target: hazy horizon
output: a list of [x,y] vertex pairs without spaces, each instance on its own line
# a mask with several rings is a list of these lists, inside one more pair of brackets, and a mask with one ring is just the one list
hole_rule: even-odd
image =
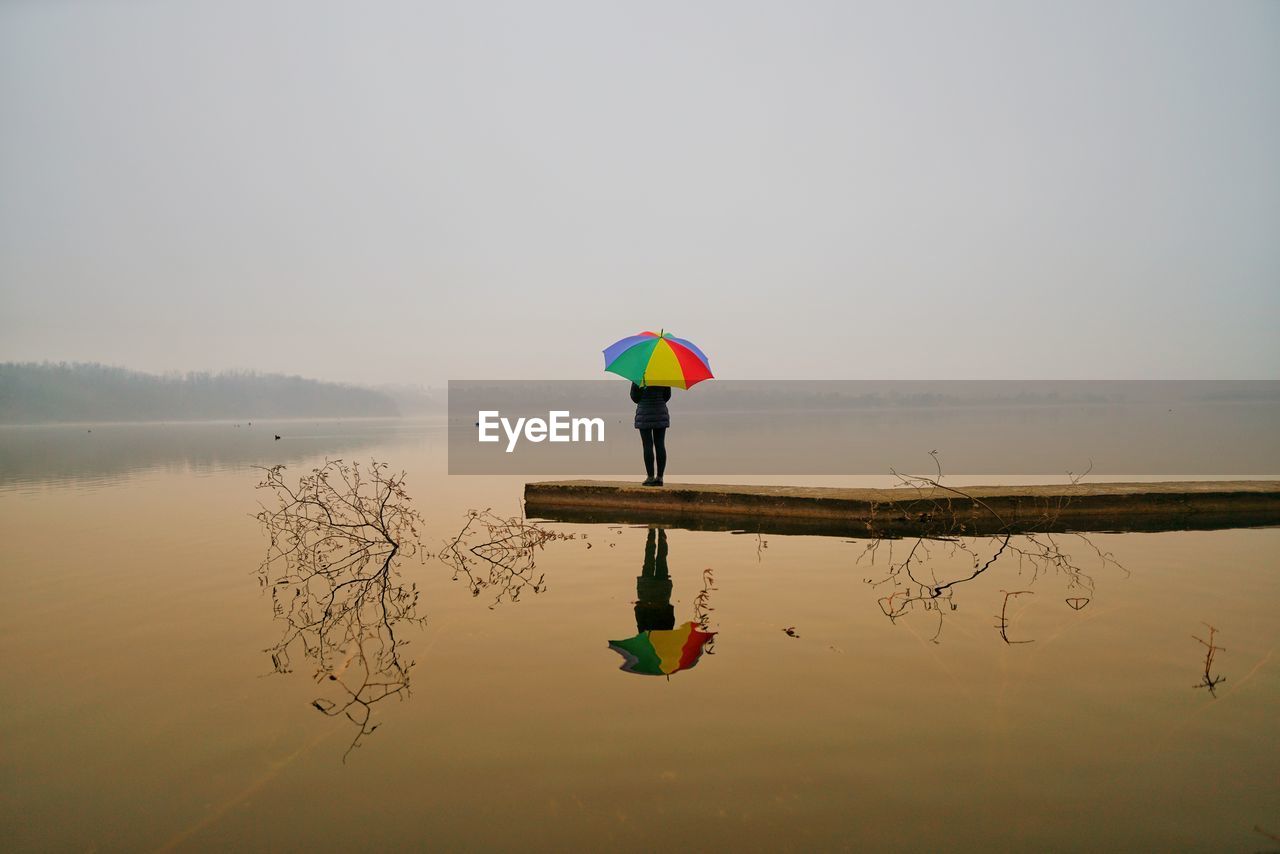
[[681,5],[390,3],[371,8],[295,3],[0,4],[0,361],[95,361],[147,372],[248,369],[343,382],[442,385],[449,379],[587,379],[599,377],[601,348],[639,329],[664,327],[701,344],[719,377],[751,379],[1272,379],[1280,377],[1280,157],[1280,5],[1274,3],[970,4],[716,3]]

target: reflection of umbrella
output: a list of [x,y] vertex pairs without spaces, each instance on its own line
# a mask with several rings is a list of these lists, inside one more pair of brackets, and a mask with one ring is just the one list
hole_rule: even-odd
[[670,675],[678,671],[690,669],[696,665],[704,650],[705,645],[713,638],[715,633],[703,632],[694,622],[688,622],[675,629],[645,631],[629,639],[610,641],[608,646],[623,656],[625,660],[620,669],[628,672],[649,675]]
[[686,389],[703,380],[713,378],[706,355],[690,341],[666,335],[664,331],[657,334],[647,331],[623,339],[609,346],[604,352],[605,370],[618,374],[640,385],[666,386]]

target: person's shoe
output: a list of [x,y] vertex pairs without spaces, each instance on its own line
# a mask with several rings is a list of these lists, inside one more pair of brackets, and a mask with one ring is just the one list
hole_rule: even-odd
[[660,477],[654,479],[650,485],[655,486],[663,486],[663,479]]
[[645,479],[642,484],[644,486],[651,486],[655,484],[655,479],[651,476]]

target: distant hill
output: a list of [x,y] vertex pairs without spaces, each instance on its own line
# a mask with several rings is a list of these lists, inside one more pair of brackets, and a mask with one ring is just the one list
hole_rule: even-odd
[[55,422],[192,420],[312,417],[364,417],[395,416],[401,413],[394,397],[383,391],[286,375],[237,372],[156,375],[93,363],[4,363],[0,365],[0,423],[14,424]]
[[383,384],[372,387],[377,391],[388,395],[394,402],[401,416],[417,416],[447,413],[447,395],[444,391],[421,385],[399,384]]

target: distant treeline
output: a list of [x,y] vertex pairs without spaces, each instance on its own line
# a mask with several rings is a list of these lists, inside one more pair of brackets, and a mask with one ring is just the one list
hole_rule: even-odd
[[237,372],[156,375],[93,363],[0,363],[0,424],[84,421],[135,421],[321,417],[372,417],[397,415],[401,412],[393,395],[368,388],[281,375]]

